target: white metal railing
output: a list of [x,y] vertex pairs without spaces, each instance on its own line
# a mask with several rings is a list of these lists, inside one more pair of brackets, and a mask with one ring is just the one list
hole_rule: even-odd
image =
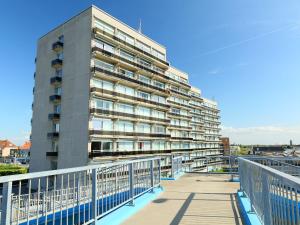
[[176,176],[178,176],[183,170],[183,165],[182,160],[183,162],[183,156],[178,156],[176,157],[172,157],[171,164],[171,176],[172,178],[176,178]]
[[150,191],[155,187],[160,185],[160,158],[149,158],[145,159],[113,163],[87,166],[83,167],[73,168],[11,176],[0,177],[0,183],[3,187],[2,194],[0,198],[1,208],[1,225],[27,224],[91,224],[108,213],[123,205],[128,203],[133,204],[135,198],[146,192]]
[[249,198],[251,206],[251,211],[255,211],[262,223],[266,225],[273,225],[282,224],[295,225],[300,224],[300,206],[299,202],[300,184],[300,179],[296,177],[273,168],[269,167],[268,164],[264,165],[260,162],[243,158],[239,158],[239,172],[241,191]]

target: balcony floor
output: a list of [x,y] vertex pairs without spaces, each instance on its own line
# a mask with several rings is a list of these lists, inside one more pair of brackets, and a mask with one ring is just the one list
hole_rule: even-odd
[[155,224],[163,225],[172,224],[170,225],[183,224],[190,225],[195,224],[200,225],[217,224],[221,225],[226,224],[233,224],[242,225],[242,224],[236,202],[236,193],[239,186],[239,182],[228,182],[229,176],[225,175],[213,175],[191,174],[187,174],[175,181],[162,181],[162,185],[164,188],[164,192],[155,200],[142,209],[123,223],[125,225],[137,224],[144,225],[151,225]]

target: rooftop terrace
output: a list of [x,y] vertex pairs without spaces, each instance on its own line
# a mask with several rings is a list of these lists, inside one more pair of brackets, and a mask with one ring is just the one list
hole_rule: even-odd
[[191,225],[195,224],[199,225],[216,224],[242,224],[236,202],[236,193],[239,187],[239,183],[235,182],[229,182],[231,177],[228,175],[210,175],[192,173],[181,176],[177,181],[162,181],[164,192],[159,195],[160,196],[122,224],[126,225],[139,224],[143,225],[164,224],[176,224]]
[[[296,225],[300,224],[300,178],[300,158],[240,157],[221,157],[213,164],[208,163],[214,158],[207,157],[206,163],[192,171],[190,166],[185,165],[183,156],[169,156],[168,161],[159,157],[86,166],[82,167],[11,176],[0,177],[1,194],[0,199],[0,219],[2,225],[36,225],[111,224],[196,224],[243,224],[257,224],[274,225],[281,224]],[[141,199],[145,202],[141,205]]]

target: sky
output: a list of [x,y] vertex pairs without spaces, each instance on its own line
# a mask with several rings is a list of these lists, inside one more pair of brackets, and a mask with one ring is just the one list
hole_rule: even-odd
[[218,103],[221,111],[222,134],[230,137],[231,143],[242,144],[286,144],[291,139],[296,143],[300,143],[300,2],[296,0],[246,0],[242,1],[238,0],[187,0],[142,0],[100,0],[96,1],[84,0],[35,0],[7,0],[1,2],[0,24],[1,28],[0,45],[0,76],[1,80],[0,93],[0,139],[9,139],[18,144],[29,138],[30,129],[31,109],[31,104],[33,100],[32,89],[34,85],[33,75],[35,70],[34,60],[36,52],[36,45],[38,38],[76,14],[93,4],[129,25],[137,29],[141,18],[143,33],[167,47],[167,57],[173,66],[187,72],[191,83],[201,89],[204,97],[215,99]]

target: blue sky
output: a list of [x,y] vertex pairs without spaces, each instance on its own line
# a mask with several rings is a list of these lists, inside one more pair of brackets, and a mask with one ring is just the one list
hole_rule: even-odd
[[139,19],[142,19],[142,32],[167,47],[167,56],[172,65],[188,73],[192,84],[201,88],[203,96],[216,99],[219,103],[222,118],[223,134],[231,137],[232,142],[249,144],[262,143],[266,144],[287,143],[291,137],[296,142],[300,143],[300,90],[300,2],[296,0],[281,1],[277,0],[228,0],[224,1],[216,0],[170,0],[128,1],[107,0],[91,1],[69,0],[61,1],[57,0],[33,1],[11,0],[1,2],[0,24],[1,28],[0,57],[1,95],[0,126],[0,139],[8,138],[19,144],[27,138],[30,131],[30,126],[34,66],[37,39],[50,30],[92,4],[96,5],[131,26],[137,29]]

